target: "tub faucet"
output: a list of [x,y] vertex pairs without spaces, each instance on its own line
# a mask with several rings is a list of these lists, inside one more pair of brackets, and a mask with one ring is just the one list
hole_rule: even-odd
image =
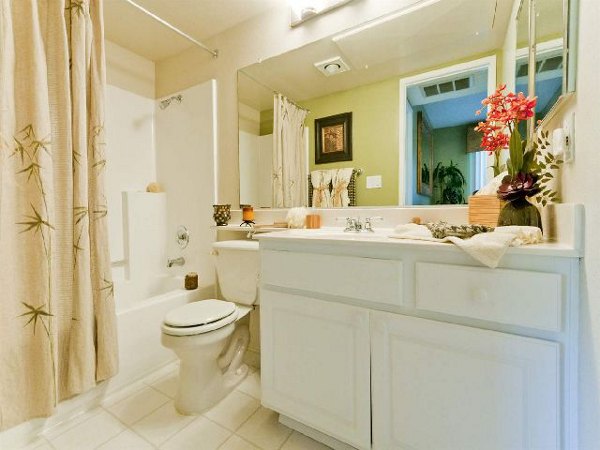
[[174,266],[175,265],[179,266],[183,266],[185,264],[185,260],[183,257],[179,257],[179,258],[172,259],[168,259],[167,262],[167,267],[170,268]]

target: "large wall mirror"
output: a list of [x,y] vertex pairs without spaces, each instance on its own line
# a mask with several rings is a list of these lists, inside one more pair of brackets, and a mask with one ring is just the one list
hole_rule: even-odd
[[[504,79],[497,74],[506,73],[506,64],[513,65],[517,88],[527,93],[529,51],[518,50],[516,60],[503,60],[509,29],[517,27],[517,47],[528,49],[530,26],[523,14],[514,22],[513,11],[520,1],[461,0],[429,2],[390,14],[375,21],[244,68],[238,74],[239,123],[240,203],[264,207],[281,207],[317,204],[324,207],[464,204],[469,196],[491,178],[487,156],[479,147],[480,138],[472,129],[482,117],[475,115],[483,100]],[[538,76],[539,90],[555,89],[544,96],[544,111],[555,100],[557,83],[568,85],[567,76],[555,77],[566,65],[552,59],[560,49],[547,47],[544,78]],[[557,17],[552,5],[539,10],[539,20],[551,17],[548,23],[537,27],[549,43],[568,42],[555,24],[567,19]],[[327,151],[345,152],[344,142],[351,141],[351,159],[315,156],[320,136],[315,134],[315,124],[331,123],[321,134],[331,140]],[[295,197],[296,204],[285,203],[286,195],[274,195],[274,186],[303,186],[301,195]],[[292,117],[302,117],[305,129],[283,140],[282,133]],[[293,141],[301,157],[281,155],[281,140]],[[350,190],[349,203],[334,204],[340,188]],[[351,113],[352,121],[345,127],[331,121]],[[560,87],[559,96],[569,89]],[[537,0],[544,4],[556,0]]]
[[516,69],[516,90],[538,97],[535,117],[527,124],[530,137],[537,125],[549,119],[562,103],[575,91],[576,71],[576,52],[577,0],[521,0],[517,19],[518,25]]

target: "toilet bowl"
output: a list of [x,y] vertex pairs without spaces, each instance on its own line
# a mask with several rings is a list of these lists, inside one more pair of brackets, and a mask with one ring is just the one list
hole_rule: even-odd
[[200,414],[209,409],[223,398],[244,379],[248,372],[248,368],[242,361],[249,342],[249,334],[248,325],[239,321],[252,310],[252,305],[259,303],[257,294],[259,270],[258,241],[222,241],[213,243],[219,287],[225,300],[208,299],[190,303],[179,307],[169,312],[163,320],[161,341],[164,346],[173,350],[180,360],[177,394],[175,400],[175,408],[182,414],[191,415]]

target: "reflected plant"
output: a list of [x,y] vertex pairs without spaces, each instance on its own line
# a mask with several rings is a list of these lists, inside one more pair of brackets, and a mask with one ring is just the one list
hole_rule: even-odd
[[446,166],[439,162],[433,172],[433,187],[440,192],[440,198],[434,200],[434,204],[462,204],[467,203],[464,194],[464,187],[466,184],[466,179],[456,164],[450,161],[450,165]]

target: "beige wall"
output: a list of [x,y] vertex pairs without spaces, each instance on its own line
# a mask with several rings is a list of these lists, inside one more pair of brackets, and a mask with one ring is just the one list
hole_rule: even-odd
[[106,39],[105,46],[107,64],[106,73],[108,84],[147,98],[154,99],[155,93],[155,63],[136,54]]
[[267,13],[250,20],[207,41],[207,46],[219,49],[220,55],[216,60],[209,54],[197,48],[190,49],[176,56],[160,62],[156,66],[156,97],[164,96],[212,78],[217,79],[218,91],[218,117],[219,179],[229,181],[220,183],[218,202],[236,205],[239,199],[238,166],[238,155],[237,70],[246,66],[312,42],[406,6],[417,3],[419,0],[358,0],[323,16],[313,19],[296,28],[289,28],[290,12],[287,2],[282,1],[282,6],[274,9]]
[[575,159],[573,163],[565,165],[562,171],[562,195],[564,202],[584,203],[586,216],[585,253],[581,286],[580,353],[580,387],[579,391],[580,433],[580,443],[579,450],[595,450],[599,448],[600,438],[600,234],[596,228],[600,220],[600,199],[599,195],[600,155],[597,150],[600,139],[600,130],[597,117],[600,110],[600,90],[598,85],[600,66],[599,40],[597,28],[600,21],[600,6],[596,0],[579,0],[580,5],[578,43],[577,89],[576,98],[560,112],[548,126],[548,131],[561,126],[564,119],[575,113]]

